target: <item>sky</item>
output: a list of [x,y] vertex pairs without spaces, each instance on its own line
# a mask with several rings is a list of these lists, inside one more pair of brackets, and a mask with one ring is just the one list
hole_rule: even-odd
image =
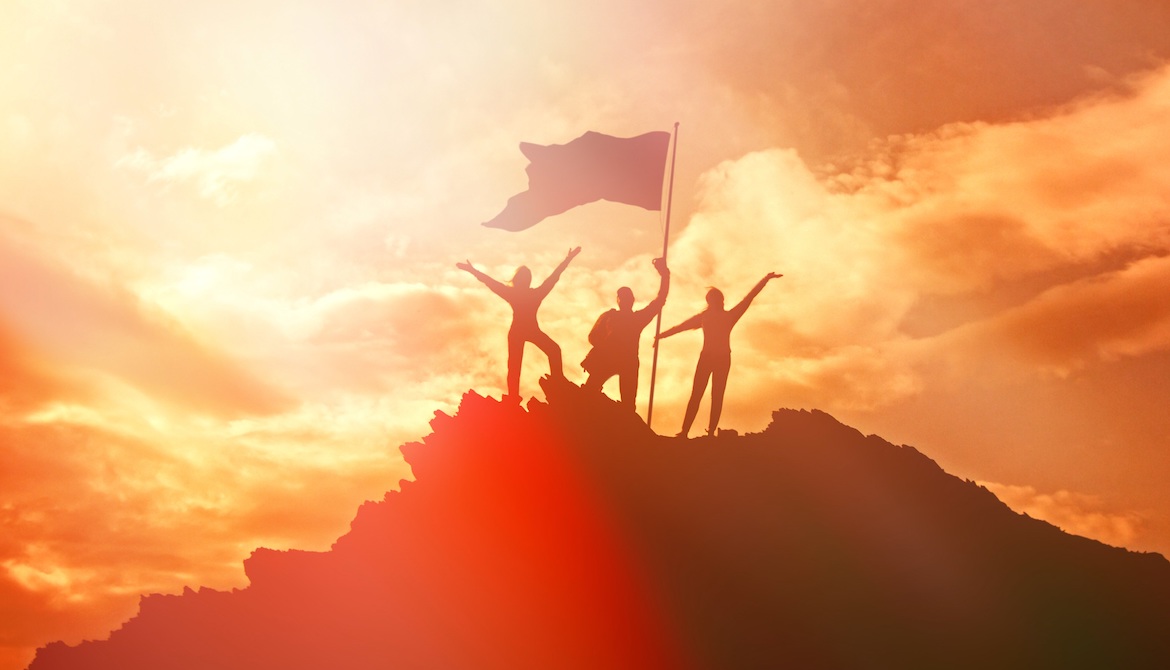
[[[519,143],[562,144],[589,130],[626,137],[679,125],[669,254],[673,277],[663,327],[698,313],[709,285],[736,301],[770,270],[786,276],[767,285],[732,335],[733,363],[721,426],[760,431],[778,407],[819,408],[866,433],[913,445],[956,476],[980,482],[1014,508],[1073,532],[1139,551],[1170,551],[1170,172],[1170,6],[1159,0],[915,0],[724,2],[366,2],[9,0],[0,7],[0,528],[0,669],[22,668],[47,641],[101,638],[134,613],[141,593],[246,586],[241,562],[257,546],[322,550],[344,532],[357,507],[411,476],[396,447],[426,435],[433,411],[453,411],[464,391],[503,394],[508,307],[454,264],[467,260],[502,280],[524,263],[542,280],[573,246],[584,248],[541,308],[541,325],[563,348],[568,379],[580,383],[589,327],[626,284],[643,304],[658,286],[650,260],[661,253],[664,213],[604,202],[582,206],[517,234],[481,227],[527,184]],[[653,428],[677,433],[701,339],[692,332],[662,342]],[[546,359],[529,346],[521,383],[524,396],[538,396]],[[645,412],[649,366],[644,364],[638,407]]]

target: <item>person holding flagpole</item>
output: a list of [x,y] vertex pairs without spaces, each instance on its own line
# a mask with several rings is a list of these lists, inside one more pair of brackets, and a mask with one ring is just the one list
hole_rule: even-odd
[[620,403],[632,410],[635,405],[638,385],[639,365],[638,353],[641,335],[646,326],[662,311],[669,289],[670,273],[664,258],[656,258],[651,262],[660,276],[659,290],[654,299],[643,308],[638,310],[633,309],[635,298],[632,289],[624,286],[618,289],[616,295],[618,308],[607,311],[600,315],[587,337],[592,347],[581,365],[589,374],[583,388],[600,393],[607,380],[616,375],[619,379]]
[[710,379],[712,389],[709,420],[707,434],[714,436],[720,418],[730,366],[730,334],[732,329],[769,280],[783,276],[773,271],[761,279],[738,304],[729,310],[724,308],[724,295],[718,288],[711,288],[706,295],[707,309],[674,327],[661,332],[655,339],[656,348],[659,340],[687,330],[703,329],[703,344],[695,372],[692,390],[679,436],[687,437],[697,413],[699,404]]
[[520,399],[519,385],[524,346],[528,341],[534,344],[549,358],[550,374],[553,378],[564,379],[561,350],[554,340],[541,330],[537,321],[537,312],[543,300],[547,296],[571,261],[582,250],[579,246],[568,251],[565,258],[539,286],[531,288],[532,272],[525,266],[519,266],[510,284],[505,284],[492,278],[474,267],[469,260],[455,265],[458,269],[466,271],[483,283],[494,293],[504,299],[512,307],[513,319],[508,334],[507,391],[506,400],[518,403]]

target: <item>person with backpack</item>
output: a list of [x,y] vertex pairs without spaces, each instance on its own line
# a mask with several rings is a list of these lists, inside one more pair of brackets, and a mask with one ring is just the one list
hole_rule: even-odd
[[634,310],[634,293],[628,286],[617,289],[617,308],[609,310],[600,315],[588,336],[592,348],[581,365],[589,374],[584,386],[586,390],[601,392],[604,384],[614,376],[618,376],[620,401],[623,406],[634,408],[638,386],[640,337],[645,327],[661,312],[669,289],[670,273],[664,258],[656,258],[651,262],[660,275],[660,285],[656,297],[640,310]]

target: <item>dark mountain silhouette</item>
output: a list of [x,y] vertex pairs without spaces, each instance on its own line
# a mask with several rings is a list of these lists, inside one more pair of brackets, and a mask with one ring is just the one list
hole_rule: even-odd
[[258,550],[244,563],[251,585],[228,593],[204,589],[143,597],[139,614],[105,640],[40,649],[31,670],[66,668],[956,668],[1108,668],[1166,667],[1170,660],[1170,564],[1161,555],[1134,553],[1064,533],[1050,525],[1013,512],[982,487],[947,474],[917,450],[858,433],[821,412],[780,410],[763,433],[687,440],[658,436],[618,403],[567,384],[547,385],[548,403],[532,401],[525,409],[468,393],[454,417],[436,412],[431,436],[401,447],[417,478],[383,500],[362,505],[350,529],[328,552]]

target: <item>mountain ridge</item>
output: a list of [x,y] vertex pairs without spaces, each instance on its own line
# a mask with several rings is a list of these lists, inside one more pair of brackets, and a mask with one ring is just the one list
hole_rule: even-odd
[[1158,554],[1136,553],[1075,536],[1009,509],[984,487],[949,475],[919,450],[865,435],[816,410],[778,410],[761,433],[685,439],[660,436],[618,403],[568,384],[546,382],[546,401],[531,400],[526,409],[468,392],[453,416],[437,411],[428,436],[400,447],[416,478],[358,509],[350,528],[327,552],[256,550],[244,563],[250,586],[229,592],[186,589],[181,596],[144,596],[139,613],[104,641],[49,645],[39,650],[30,670],[69,668],[403,667],[718,668],[759,667],[1163,667],[1170,658],[1170,563]]

